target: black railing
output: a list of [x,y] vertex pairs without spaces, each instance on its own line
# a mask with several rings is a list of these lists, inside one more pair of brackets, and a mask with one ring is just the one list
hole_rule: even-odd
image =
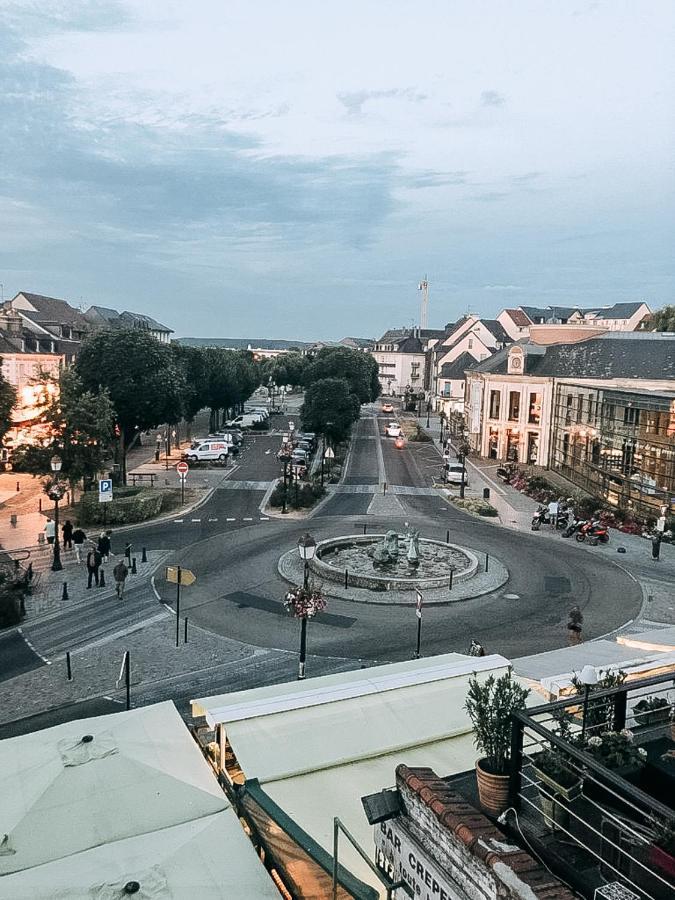
[[618,881],[639,898],[661,900],[675,896],[675,745],[671,732],[673,720],[673,675],[659,675],[589,692],[586,699],[582,693],[517,713],[512,719],[512,768],[510,801],[516,815],[516,823],[546,862],[588,898],[604,883]]

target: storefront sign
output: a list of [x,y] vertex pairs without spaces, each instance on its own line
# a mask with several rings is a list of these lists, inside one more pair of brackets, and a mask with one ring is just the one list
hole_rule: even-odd
[[[425,851],[395,819],[375,825],[376,860],[379,867],[394,881],[403,880],[413,889],[415,900],[460,900],[461,896],[449,878],[428,855]],[[406,895],[400,889],[392,895],[398,900]]]

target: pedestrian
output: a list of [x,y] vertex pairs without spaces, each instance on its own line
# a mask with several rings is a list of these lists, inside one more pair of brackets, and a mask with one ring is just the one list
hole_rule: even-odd
[[88,574],[88,582],[87,587],[89,590],[92,586],[92,580],[94,580],[97,587],[99,586],[99,571],[102,560],[101,555],[97,548],[92,545],[87,555],[86,562]]
[[46,540],[49,545],[53,545],[55,540],[55,523],[51,518],[47,518],[47,521],[44,527],[44,531],[46,538]]
[[103,562],[107,563],[109,559],[111,544],[110,539],[106,532],[101,532],[98,539],[98,550]]
[[86,533],[79,527],[72,532],[72,540],[74,547],[77,563],[81,563],[81,556],[83,545],[86,539]]
[[660,557],[660,549],[662,538],[662,532],[657,529],[651,537],[652,547],[652,560],[658,561]]
[[117,597],[123,600],[124,594],[125,581],[129,571],[122,558],[113,569],[113,574],[115,581]]
[[552,529],[556,529],[558,515],[559,511],[559,504],[557,500],[551,500],[548,505],[549,521]]
[[62,528],[63,538],[63,545],[64,549],[72,550],[73,544],[73,525],[70,520],[66,520]]

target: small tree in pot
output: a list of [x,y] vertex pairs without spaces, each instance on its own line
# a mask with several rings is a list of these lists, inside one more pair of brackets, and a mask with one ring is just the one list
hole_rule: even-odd
[[530,692],[515,681],[510,668],[506,673],[498,678],[492,674],[481,683],[475,673],[470,680],[465,708],[473,724],[475,745],[484,755],[476,761],[477,782],[480,801],[484,809],[496,816],[507,809],[510,771],[511,721],[513,713],[524,708],[526,699]]

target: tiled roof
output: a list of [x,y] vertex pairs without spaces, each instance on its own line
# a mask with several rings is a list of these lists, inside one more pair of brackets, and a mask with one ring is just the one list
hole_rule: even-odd
[[412,334],[410,329],[389,329],[378,339],[377,343],[392,343]]
[[642,332],[637,340],[611,333],[574,344],[564,344],[549,346],[546,353],[537,366],[537,374],[550,375],[566,378],[572,377],[606,379],[627,378],[663,380],[675,378],[675,336],[661,335],[649,341],[650,332]]
[[393,342],[397,344],[397,351],[401,353],[423,353],[423,343],[418,337],[409,336]]
[[465,371],[472,366],[476,361],[474,357],[466,351],[453,361],[442,365],[439,375],[439,377],[450,380],[463,380],[465,376]]
[[158,322],[148,315],[127,311],[123,311],[119,316],[119,323],[120,325],[146,329],[146,330],[159,331],[167,333],[173,333],[173,330]]
[[482,324],[488,329],[497,341],[499,343],[511,343],[512,340],[501,324],[501,323],[496,320],[481,319]]
[[528,317],[522,309],[505,309],[504,311],[512,320],[517,327],[528,327],[531,323]]
[[525,313],[532,323],[536,323],[539,319],[546,323],[552,320],[561,321],[565,323],[573,313],[578,311],[578,307],[573,307],[551,306],[543,308],[524,306],[519,307]]
[[643,301],[637,302],[616,303],[611,307],[600,308],[591,310],[584,310],[583,312],[587,313],[591,312],[595,314],[596,318],[603,319],[630,319],[639,309],[643,305]]
[[[430,768],[409,768],[403,764],[396,768],[397,783],[403,782],[412,793],[417,795],[424,805],[431,811],[442,827],[453,833],[456,840],[465,846],[470,853],[493,871],[495,878],[506,885],[505,896],[510,896],[513,883],[521,882],[529,888],[533,897],[548,900],[574,900],[574,894],[527,852],[511,842],[498,828]],[[510,871],[507,877],[503,867]]]
[[[469,368],[474,371],[496,374],[506,374],[508,369],[509,348],[505,348],[496,352],[490,357],[484,360],[473,363]],[[525,366],[525,374],[540,374],[539,367],[548,347],[530,343],[526,341],[518,341],[510,346],[518,345],[523,349]]]
[[21,309],[21,313],[41,324],[66,324],[73,325],[82,330],[87,330],[88,324],[82,313],[63,300],[22,291],[19,293],[35,308],[37,312]]

